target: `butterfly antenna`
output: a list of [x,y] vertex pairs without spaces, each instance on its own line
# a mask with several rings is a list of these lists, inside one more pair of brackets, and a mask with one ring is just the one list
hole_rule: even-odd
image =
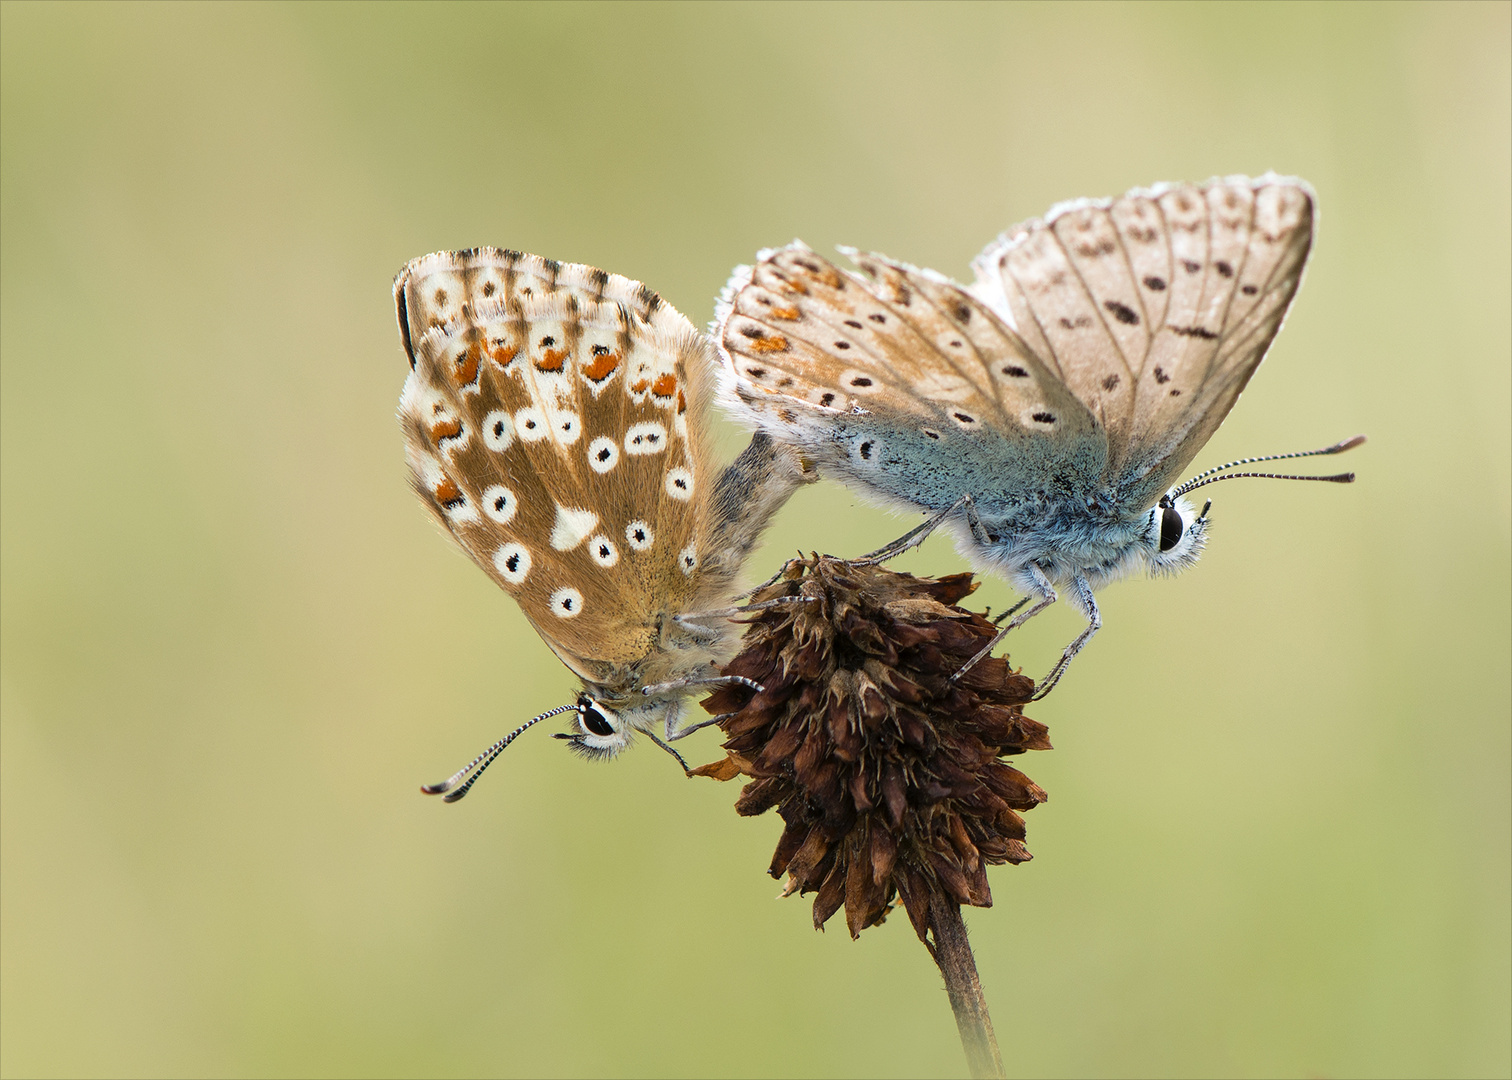
[[1356,447],[1367,441],[1365,435],[1358,435],[1327,447],[1309,451],[1254,457],[1237,460],[1205,471],[1191,478],[1169,494],[1172,499],[1208,484],[1222,480],[1240,478],[1267,478],[1297,480],[1314,480],[1339,483],[1351,483],[1355,478],[1354,473],[1344,473],[1327,476],[1308,476],[1254,473],[1238,473],[1218,476],[1227,470],[1241,466],[1271,461],[1338,454]]
[[518,736],[538,722],[577,708],[575,704],[554,708],[531,719],[497,742],[445,781],[420,787],[422,792],[430,795],[445,794],[445,802],[451,803],[463,798],[485,770]]

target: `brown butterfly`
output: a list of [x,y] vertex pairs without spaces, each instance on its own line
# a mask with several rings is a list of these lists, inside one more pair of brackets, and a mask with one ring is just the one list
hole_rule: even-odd
[[531,724],[562,712],[576,712],[576,729],[561,736],[587,757],[613,757],[642,731],[670,751],[653,730],[660,723],[669,742],[697,728],[679,726],[685,697],[699,687],[723,684],[716,665],[728,655],[728,610],[742,565],[770,517],[798,484],[811,479],[795,455],[760,436],[723,472],[712,464],[704,414],[716,361],[711,342],[646,285],[600,270],[506,250],[484,248],[433,254],[411,261],[393,285],[400,333],[411,368],[399,406],[412,484],[421,501],[474,562],[516,600],[544,642],[584,683],[576,702],[531,719],[445,783],[423,789],[459,799],[504,747]]
[[[975,260],[976,282],[967,289],[932,271],[844,248],[861,273],[844,272],[800,243],[760,253],[756,266],[737,269],[721,301],[718,336],[723,358],[723,397],[739,417],[813,459],[820,469],[896,508],[929,511],[932,519],[871,557],[882,558],[918,543],[936,526],[948,523],[973,561],[1004,574],[1032,605],[961,671],[1066,590],[1089,621],[1040,686],[1042,696],[1102,624],[1093,591],[1135,570],[1173,574],[1194,563],[1204,547],[1208,518],[1182,496],[1206,483],[1259,474],[1228,472],[1240,464],[1341,452],[1364,441],[1362,436],[1317,451],[1245,459],[1172,486],[1232,408],[1275,337],[1300,284],[1313,236],[1314,196],[1304,182],[1270,175],[1132,191],[1116,200],[1069,202],[1006,233]],[[1354,474],[1290,478],[1349,482]]]

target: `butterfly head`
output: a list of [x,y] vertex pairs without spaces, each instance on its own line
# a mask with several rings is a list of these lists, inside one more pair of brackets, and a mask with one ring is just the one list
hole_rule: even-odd
[[663,717],[667,708],[666,701],[635,703],[623,709],[613,708],[585,691],[579,694],[573,709],[574,718],[571,730],[554,734],[555,738],[564,740],[572,751],[590,760],[607,760],[616,756],[630,745],[636,730],[648,728]]
[[1195,564],[1205,547],[1210,501],[1204,504],[1200,514],[1190,501],[1178,495],[1173,488],[1149,511],[1141,538],[1152,575],[1175,575]]

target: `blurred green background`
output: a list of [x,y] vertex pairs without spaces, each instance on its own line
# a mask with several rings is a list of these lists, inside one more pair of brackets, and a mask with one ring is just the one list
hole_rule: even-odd
[[[1024,766],[1052,797],[1028,818],[1034,863],[993,872],[996,908],[968,915],[1010,1073],[1028,1076],[1507,1076],[1509,1063],[1509,648],[1512,98],[1508,4],[1127,6],[106,6],[5,3],[0,9],[0,641],[1,1069],[5,1075],[951,1076],[965,1067],[938,976],[904,919],[850,941],[839,921],[823,936],[764,873],[779,821],[734,817],[735,786],[683,781],[654,747],[593,767],[541,734],[519,742],[466,803],[448,808],[417,793],[525,717],[567,700],[574,685],[506,597],[443,541],[406,487],[395,405],[405,373],[388,289],[404,260],[437,249],[498,243],[641,278],[702,325],[732,265],[796,235],[822,250],[852,242],[957,276],[996,232],[1061,200],[1165,180],[1278,169],[1316,185],[1322,221],[1308,281],[1270,359],[1198,465],[1369,433],[1354,488],[1257,483],[1216,490],[1214,537],[1202,565],[1178,581],[1121,583],[1102,594],[1107,627],[1036,715],[1057,745]],[[796,548],[859,553],[907,526],[824,483],[789,504],[752,568],[763,576]],[[1013,657],[1038,675],[1079,624],[1056,610],[1025,629]],[[941,539],[901,563],[916,572],[962,568]],[[1000,608],[1011,594],[990,580],[976,599]],[[713,759],[718,736],[705,732],[689,756]]]

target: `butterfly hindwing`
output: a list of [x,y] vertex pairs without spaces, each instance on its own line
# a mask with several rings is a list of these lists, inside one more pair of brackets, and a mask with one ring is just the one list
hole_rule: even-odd
[[513,597],[553,650],[583,677],[602,683],[654,650],[664,613],[686,610],[700,588],[699,536],[707,515],[709,477],[701,475],[701,426],[687,421],[704,404],[708,346],[680,314],[637,283],[587,267],[490,249],[416,259],[400,276],[395,290],[413,369],[400,406],[413,483],[424,502],[473,560]]

